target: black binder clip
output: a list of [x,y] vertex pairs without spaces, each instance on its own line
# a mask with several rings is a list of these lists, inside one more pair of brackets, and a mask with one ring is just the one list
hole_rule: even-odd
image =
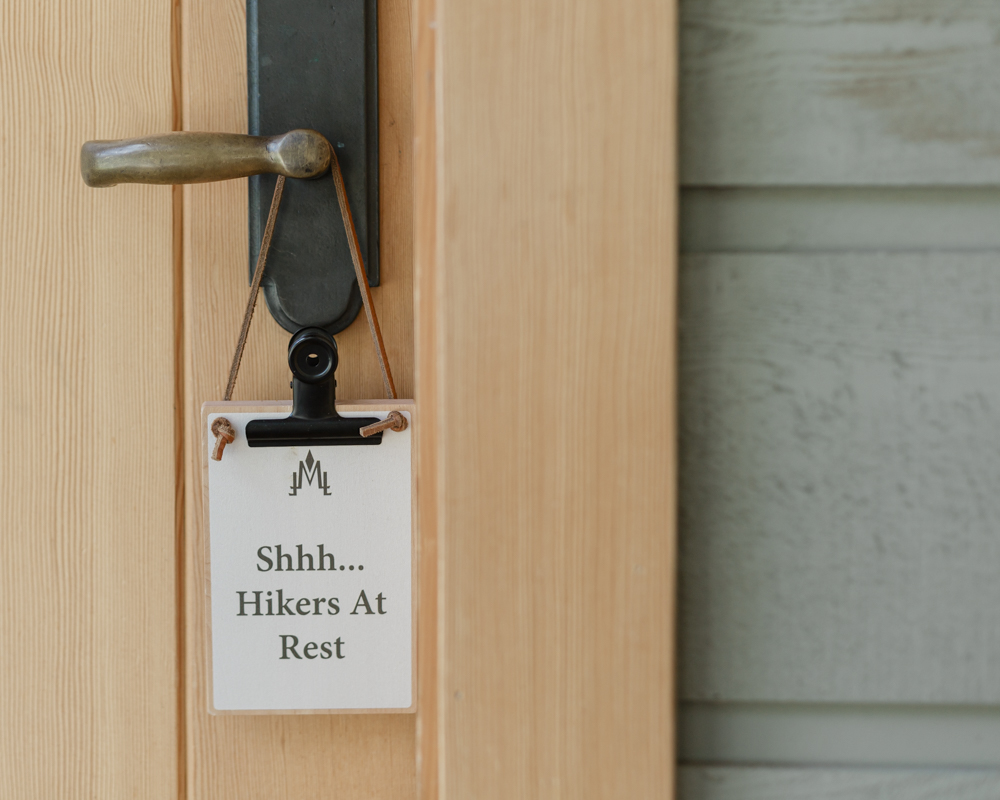
[[263,419],[250,421],[244,430],[249,447],[279,447],[300,445],[317,446],[344,445],[380,445],[384,433],[378,432],[366,437],[361,435],[360,428],[380,422],[376,417],[344,418],[338,414],[335,407],[335,371],[338,365],[338,352],[334,338],[322,328],[311,327],[300,330],[291,337],[288,350],[288,361],[292,374],[293,406],[291,415],[283,419]]

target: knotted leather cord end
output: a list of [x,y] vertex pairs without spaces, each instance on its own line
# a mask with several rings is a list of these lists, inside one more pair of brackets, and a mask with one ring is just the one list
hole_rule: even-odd
[[228,419],[224,417],[218,417],[213,422],[211,426],[211,432],[217,438],[211,456],[214,461],[221,461],[222,455],[226,445],[232,443],[235,438],[235,430]]
[[367,438],[379,432],[390,429],[397,432],[401,432],[408,427],[408,423],[404,415],[398,411],[391,411],[386,419],[361,428],[360,431],[361,436]]

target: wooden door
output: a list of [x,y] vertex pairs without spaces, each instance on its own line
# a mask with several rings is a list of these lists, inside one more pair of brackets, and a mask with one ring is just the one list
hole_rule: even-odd
[[102,797],[176,798],[180,787],[177,541],[179,531],[176,321],[179,301],[171,190],[137,186],[127,192],[94,192],[79,177],[79,145],[88,138],[125,136],[137,130],[168,130],[174,125],[171,5],[143,0],[103,0],[94,4],[55,0],[43,3],[5,3],[0,24],[2,128],[5,162],[0,236],[4,247],[0,276],[0,521],[0,797],[32,799]]
[[[14,797],[264,798],[667,797],[672,795],[674,516],[674,7],[672,2],[475,2],[383,0],[379,3],[382,286],[374,292],[400,392],[418,399],[420,548],[419,695],[417,716],[209,716],[205,697],[203,503],[198,475],[200,404],[221,397],[246,286],[246,184],[242,181],[178,188],[127,186],[101,192],[84,188],[76,165],[81,141],[172,130],[246,130],[244,4],[239,0],[100,0],[92,6],[55,2],[10,5],[3,21],[5,137],[10,159],[2,230],[8,256],[2,269],[3,539],[0,795]],[[287,399],[284,332],[262,312],[254,320],[236,399]],[[366,331],[357,324],[341,336],[340,397],[379,397],[382,385]]]

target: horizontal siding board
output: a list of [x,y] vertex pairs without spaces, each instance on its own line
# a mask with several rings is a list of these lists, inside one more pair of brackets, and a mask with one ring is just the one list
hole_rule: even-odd
[[683,703],[678,706],[679,761],[702,764],[768,764],[774,766],[841,766],[846,765],[888,768],[912,767],[1000,769],[1000,707],[921,705],[762,703]]
[[689,255],[682,261],[680,361],[680,696],[689,700],[994,704],[1000,701],[1000,582],[996,579],[1000,547],[1000,255],[994,254]]
[[1000,180],[1000,4],[995,0],[684,0],[681,4],[681,183],[690,186],[787,185],[996,185]]
[[996,800],[1000,795],[1000,771],[876,770],[792,769],[724,767],[689,767],[679,769],[677,800]]
[[768,187],[742,187],[738,188],[693,188],[682,191],[680,209],[682,252],[798,252],[881,251],[911,252],[924,250],[977,251],[1000,248],[1000,190],[978,187]]

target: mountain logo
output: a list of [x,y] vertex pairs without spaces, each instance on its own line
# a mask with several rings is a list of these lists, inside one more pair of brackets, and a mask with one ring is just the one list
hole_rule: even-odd
[[330,495],[327,473],[322,470],[320,461],[314,459],[312,452],[308,451],[305,461],[300,461],[297,472],[293,472],[289,495],[297,496],[300,489],[313,485],[314,478],[317,489],[322,491],[325,496]]

